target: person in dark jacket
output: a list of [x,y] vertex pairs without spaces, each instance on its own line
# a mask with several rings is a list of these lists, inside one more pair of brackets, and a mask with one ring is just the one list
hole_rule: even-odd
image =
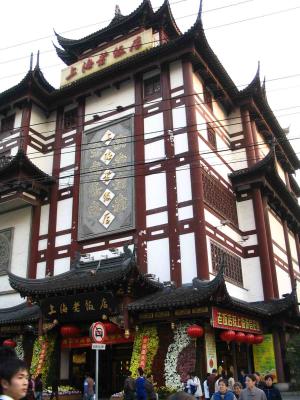
[[43,388],[42,373],[38,374],[35,380],[35,396],[36,400],[42,400]]
[[124,399],[127,400],[133,400],[135,397],[135,381],[132,377],[131,375],[132,375],[131,371],[127,371],[126,374],[126,378],[124,382]]
[[254,372],[255,378],[256,376],[256,381],[255,386],[262,390],[263,390],[264,386],[265,388],[265,384],[264,382],[261,378],[261,376],[259,372]]
[[155,390],[155,388],[153,376],[152,374],[147,374],[147,377],[145,383],[145,387],[147,394],[148,400],[156,400],[157,398]]
[[146,380],[143,369],[140,366],[138,369],[138,373],[139,375],[135,382],[136,390],[137,400],[147,400],[147,394],[145,386]]
[[264,393],[265,392],[267,400],[282,400],[281,394],[280,393],[278,389],[274,387],[273,382],[273,376],[271,375],[266,375],[265,378],[265,386],[263,389]]
[[209,390],[209,396],[211,397],[215,392],[215,384],[218,378],[217,374],[217,370],[215,369],[213,369],[211,374],[210,375],[207,379],[207,383]]

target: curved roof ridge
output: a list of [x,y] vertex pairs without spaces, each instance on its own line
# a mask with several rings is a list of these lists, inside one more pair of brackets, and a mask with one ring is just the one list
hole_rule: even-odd
[[233,172],[228,175],[231,178],[242,175],[246,173],[256,172],[265,167],[269,164],[271,165],[271,162],[275,164],[275,156],[274,152],[271,148],[269,152],[263,159],[262,159],[253,165]]
[[164,0],[163,4],[162,4],[154,14],[154,18],[160,18],[162,14],[166,13],[165,14],[165,16],[169,21],[174,30],[174,34],[175,33],[178,35],[182,35],[182,33],[177,24],[174,17],[171,9],[169,0]]
[[240,90],[240,94],[244,96],[246,95],[257,94],[262,94],[262,88],[260,76],[260,61],[258,61],[258,64],[256,72],[253,79],[252,80],[244,89]]

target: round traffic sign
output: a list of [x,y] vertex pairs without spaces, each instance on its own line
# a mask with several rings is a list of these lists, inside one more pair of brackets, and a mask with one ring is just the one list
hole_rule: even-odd
[[106,332],[104,324],[100,322],[96,322],[92,324],[90,328],[90,336],[93,342],[96,343],[102,343],[106,335]]

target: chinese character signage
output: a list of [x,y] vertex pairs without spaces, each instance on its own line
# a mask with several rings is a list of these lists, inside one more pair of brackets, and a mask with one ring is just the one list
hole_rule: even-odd
[[78,239],[81,240],[102,236],[123,231],[134,229],[134,150],[133,127],[133,117],[124,117],[112,123],[102,125],[84,132],[81,162],[80,194]]
[[147,357],[148,347],[149,337],[147,336],[143,336],[142,340],[142,344],[140,356],[139,367],[143,368],[144,369],[146,365]]
[[273,338],[272,334],[264,335],[264,340],[261,344],[253,345],[253,349],[254,367],[255,371],[257,371],[263,376],[269,374],[274,376],[276,382],[276,369],[275,356],[274,349]]
[[205,326],[205,346],[206,354],[207,366],[207,370],[210,374],[211,373],[213,369],[217,368],[217,358],[216,349],[215,334],[213,330],[209,326]]
[[94,292],[92,293],[82,293],[75,295],[69,295],[44,299],[41,305],[43,315],[46,319],[62,321],[69,321],[92,320],[99,319],[103,314],[110,315],[117,313],[116,304],[112,292]]
[[231,311],[220,309],[216,307],[212,307],[212,324],[214,328],[223,329],[230,329],[249,333],[258,334],[262,332],[261,325],[260,321],[244,315]]
[[129,57],[153,47],[154,43],[153,40],[152,29],[148,29],[110,46],[98,51],[89,57],[85,58],[62,70],[61,79],[61,87],[65,86],[88,75],[95,73]]

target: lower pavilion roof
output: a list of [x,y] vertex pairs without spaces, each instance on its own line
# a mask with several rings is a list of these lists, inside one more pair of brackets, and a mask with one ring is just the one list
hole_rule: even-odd
[[135,263],[134,256],[123,253],[121,256],[103,260],[95,266],[95,262],[89,263],[79,263],[73,268],[67,272],[57,275],[40,279],[28,279],[17,276],[9,272],[9,280],[12,287],[21,294],[22,297],[28,296],[34,299],[38,299],[50,296],[72,294],[77,291],[83,291],[97,289],[105,290],[111,287],[117,286],[126,282],[132,281],[132,285],[141,286],[146,293],[155,291],[162,287],[162,284],[151,279],[139,271]]
[[294,309],[296,305],[296,297],[294,289],[287,297],[280,299],[276,299],[268,301],[246,302],[230,296],[227,290],[223,274],[223,269],[221,269],[217,276],[213,280],[207,281],[202,281],[197,278],[193,280],[192,285],[179,287],[180,288],[171,287],[165,288],[155,293],[139,299],[129,304],[128,309],[131,313],[138,312],[146,312],[162,310],[173,310],[186,307],[209,306],[219,306],[243,312],[260,317],[268,318]]
[[30,305],[25,302],[15,306],[3,309],[0,309],[0,325],[21,324],[33,322],[38,320],[40,316],[40,309],[38,305]]

